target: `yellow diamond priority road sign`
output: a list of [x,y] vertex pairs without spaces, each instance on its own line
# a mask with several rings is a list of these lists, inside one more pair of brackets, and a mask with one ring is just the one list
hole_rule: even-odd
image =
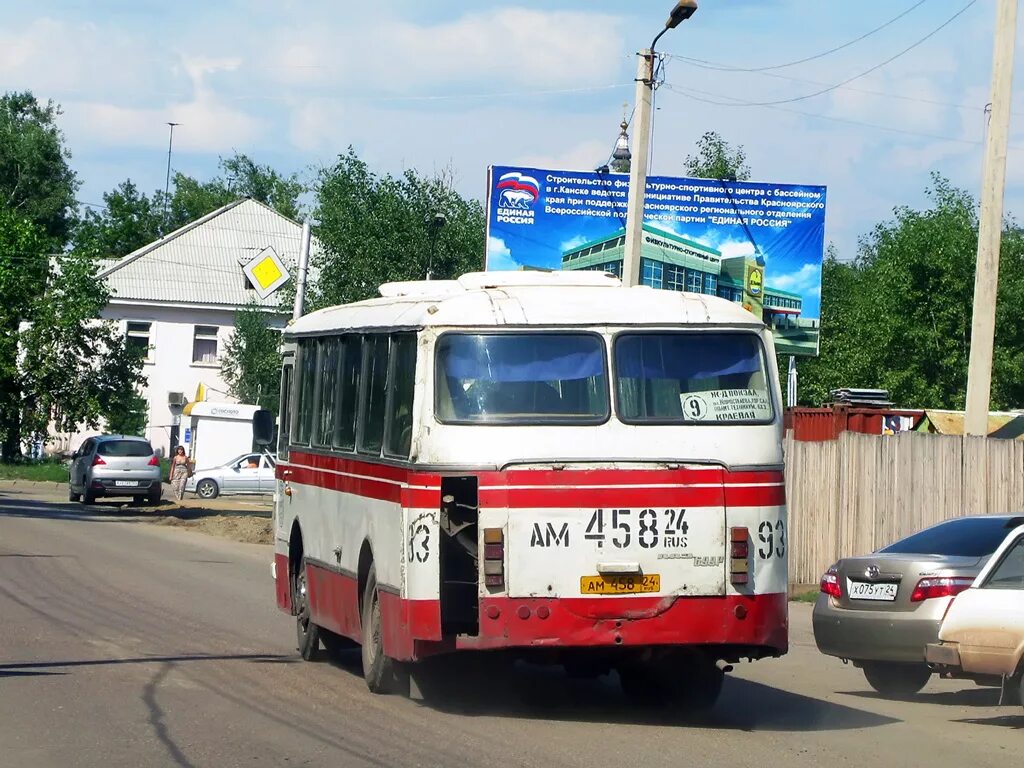
[[260,298],[266,298],[284,284],[289,278],[288,272],[280,258],[272,247],[267,247],[243,267],[244,273]]

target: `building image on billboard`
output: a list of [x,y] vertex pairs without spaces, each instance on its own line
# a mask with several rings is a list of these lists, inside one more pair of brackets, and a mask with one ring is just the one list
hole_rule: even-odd
[[[643,227],[640,283],[653,288],[711,295],[741,304],[749,311],[763,318],[764,322],[776,332],[776,345],[779,353],[813,355],[817,347],[818,321],[801,319],[803,298],[798,294],[772,287],[765,275],[765,267],[752,256],[723,257],[718,251],[646,223]],[[562,254],[561,268],[567,270],[596,270],[622,277],[626,229],[621,228],[602,238],[576,246]]]
[[[649,178],[640,258],[640,283],[651,288],[710,295],[740,304],[772,329],[778,353],[806,356],[817,355],[819,343],[820,280],[824,243],[824,187],[661,177]],[[625,212],[628,182],[627,175],[499,167],[489,168],[487,269],[597,270],[622,277],[625,246]],[[517,193],[527,183],[526,194],[509,200],[509,189]]]

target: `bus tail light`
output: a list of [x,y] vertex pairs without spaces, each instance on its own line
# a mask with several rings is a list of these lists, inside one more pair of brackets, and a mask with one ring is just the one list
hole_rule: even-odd
[[749,581],[749,566],[748,562],[749,550],[749,533],[747,527],[732,527],[730,531],[730,582],[735,585],[746,585]]
[[483,532],[484,542],[484,573],[485,583],[487,587],[503,588],[505,583],[504,564],[504,537],[502,528],[485,528]]

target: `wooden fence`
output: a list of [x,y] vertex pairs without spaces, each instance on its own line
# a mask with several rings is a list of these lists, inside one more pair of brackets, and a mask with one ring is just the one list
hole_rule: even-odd
[[818,442],[794,441],[790,431],[785,442],[789,523],[790,581],[793,585],[816,584],[823,572],[841,557],[868,553],[912,532],[948,518],[972,514],[1007,513],[1024,511],[1024,441],[909,433],[883,437],[843,431],[837,440]]

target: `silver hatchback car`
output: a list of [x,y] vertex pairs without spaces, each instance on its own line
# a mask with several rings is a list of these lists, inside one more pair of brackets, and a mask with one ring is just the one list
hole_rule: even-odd
[[849,661],[862,670],[868,682],[879,693],[889,696],[907,696],[918,692],[928,682],[931,672],[925,660],[925,646],[936,642],[940,625],[953,596],[967,589],[1010,530],[1024,522],[1024,516],[990,515],[950,519],[911,535],[869,555],[841,559],[822,576],[819,595],[813,610],[813,633],[820,652]]
[[72,458],[69,469],[69,498],[72,502],[81,500],[88,505],[100,497],[132,497],[135,503],[159,503],[162,493],[161,470],[159,459],[148,440],[141,437],[117,435],[102,435],[86,439]]

